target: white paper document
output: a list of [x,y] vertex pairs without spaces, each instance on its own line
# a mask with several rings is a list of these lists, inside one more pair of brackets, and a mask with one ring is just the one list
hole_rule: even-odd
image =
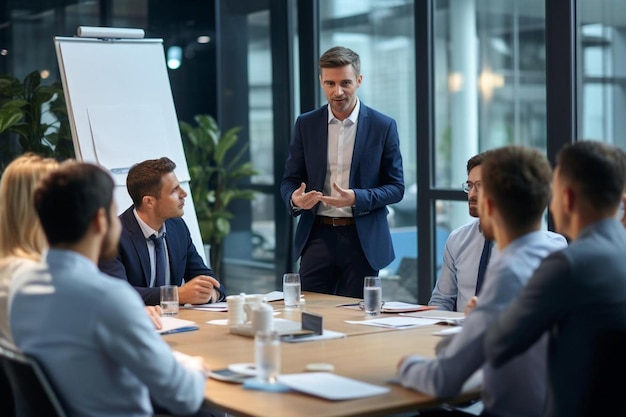
[[429,306],[396,301],[386,301],[381,308],[381,312],[388,313],[397,313],[406,312],[423,311],[438,309],[434,306]]
[[321,335],[317,335],[313,334],[309,335],[295,337],[289,338],[291,337],[281,337],[281,342],[292,343],[299,343],[315,341],[335,339],[342,338],[346,337],[347,334],[329,330],[323,330],[323,332]]
[[344,400],[368,397],[384,394],[390,391],[389,388],[371,384],[348,378],[325,372],[309,372],[305,373],[279,375],[277,378],[279,382],[290,387],[291,389],[330,400]]
[[224,302],[211,303],[194,305],[188,305],[184,307],[187,308],[196,310],[200,310],[220,312],[227,312],[228,310],[227,304],[224,300]]
[[377,318],[359,321],[346,320],[345,322],[351,324],[357,324],[391,328],[400,329],[411,328],[420,326],[436,324],[439,320],[433,319],[399,316],[389,317]]
[[[198,310],[212,311],[217,312],[227,312],[228,310],[227,301],[213,303],[190,305],[185,305],[183,308]],[[283,295],[282,291],[273,291],[266,294],[247,294],[250,295],[261,295],[266,298],[268,302],[277,301],[283,299]]]
[[179,319],[178,318],[165,316],[166,317],[161,317],[162,329],[156,331],[161,334],[168,334],[188,331],[197,330],[199,329],[198,325],[194,321]]
[[437,324],[444,324],[462,326],[466,315],[462,312],[455,312],[439,310],[432,310],[430,311],[424,311],[408,313],[400,313],[401,316],[409,317],[424,318],[434,319],[438,320]]

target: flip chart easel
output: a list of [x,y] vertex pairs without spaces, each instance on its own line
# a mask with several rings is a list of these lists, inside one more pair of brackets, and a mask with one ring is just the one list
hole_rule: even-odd
[[202,258],[206,259],[189,185],[190,177],[185,157],[167,71],[162,39],[143,39],[143,30],[137,29],[80,27],[78,32],[82,37],[54,37],[55,45],[69,117],[76,158],[81,161],[97,163],[110,171],[116,183],[115,197],[120,213],[128,208],[132,202],[127,192],[125,183],[128,170],[133,164],[148,159],[154,159],[166,156],[177,164],[175,172],[182,186],[189,194],[185,206],[184,219],[190,230],[193,242]]

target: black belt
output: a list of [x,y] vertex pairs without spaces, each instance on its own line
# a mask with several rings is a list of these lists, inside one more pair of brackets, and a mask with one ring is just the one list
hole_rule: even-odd
[[326,225],[337,226],[349,226],[354,224],[355,222],[354,218],[350,217],[334,217],[320,216],[316,216],[316,222],[320,224]]

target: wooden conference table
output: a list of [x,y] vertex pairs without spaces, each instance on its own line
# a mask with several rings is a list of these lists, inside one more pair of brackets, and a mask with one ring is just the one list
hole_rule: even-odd
[[[293,391],[280,393],[245,389],[240,385],[208,379],[206,387],[205,397],[208,403],[232,415],[252,417],[280,417],[309,416],[325,417],[346,416],[383,416],[395,413],[428,408],[439,404],[443,401],[387,382],[396,375],[396,366],[400,358],[410,354],[433,356],[436,343],[441,339],[431,334],[442,327],[433,325],[401,330],[345,323],[344,320],[366,320],[363,311],[334,307],[338,304],[359,301],[351,298],[306,292],[304,310],[324,315],[324,329],[345,333],[347,338],[297,343],[281,343],[281,374],[305,372],[305,366],[310,363],[329,363],[334,365],[334,374],[390,388],[388,393],[367,398],[338,401],[331,401]],[[254,363],[254,339],[229,333],[228,326],[206,324],[206,320],[227,319],[227,313],[181,309],[179,318],[195,321],[200,327],[199,331],[171,334],[163,336],[172,348],[186,354],[204,357],[213,369],[223,368],[234,363]],[[300,321],[301,311],[285,310],[282,301],[271,302],[275,310],[282,311],[277,317]],[[478,392],[460,395],[455,401],[462,401],[478,398]]]

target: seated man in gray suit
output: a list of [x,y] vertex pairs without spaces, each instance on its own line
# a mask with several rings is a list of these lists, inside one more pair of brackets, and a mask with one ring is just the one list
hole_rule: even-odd
[[[616,215],[625,184],[625,169],[622,150],[613,146],[593,141],[580,141],[566,146],[559,152],[552,182],[552,197],[550,208],[557,231],[571,239],[568,247],[549,256],[541,263],[519,296],[491,327],[485,339],[486,358],[496,370],[515,360],[545,334],[549,335],[548,364],[548,401],[545,416],[579,416],[585,404],[592,373],[592,362],[596,353],[596,342],[608,334],[626,331],[626,232]],[[619,398],[606,398],[608,402],[619,402]]]

